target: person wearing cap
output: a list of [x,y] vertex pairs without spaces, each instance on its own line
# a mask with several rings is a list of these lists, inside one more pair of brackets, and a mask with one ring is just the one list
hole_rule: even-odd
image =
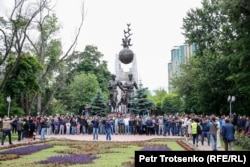
[[3,132],[2,137],[2,145],[4,145],[4,142],[7,135],[9,139],[9,143],[10,145],[12,144],[11,137],[11,127],[12,129],[11,124],[15,119],[15,118],[12,120],[10,120],[10,118],[6,116],[4,116],[2,128]]

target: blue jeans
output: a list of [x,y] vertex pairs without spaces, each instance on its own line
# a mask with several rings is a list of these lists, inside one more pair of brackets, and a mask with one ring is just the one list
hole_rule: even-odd
[[216,149],[217,141],[217,134],[210,134],[211,142],[213,152],[214,151],[218,150]]
[[4,145],[4,142],[7,135],[8,135],[9,140],[9,144],[12,144],[11,139],[11,130],[9,129],[5,129],[4,131],[3,129],[2,140],[2,145]]
[[39,139],[44,140],[45,140],[45,134],[46,128],[41,128],[41,138]]
[[85,134],[86,132],[86,126],[84,125],[82,125],[82,133]]
[[99,128],[94,128],[93,126],[93,139],[96,140],[94,139],[98,140],[98,134]]
[[109,129],[106,129],[106,140],[111,140],[111,128],[107,128]]
[[101,125],[100,128],[100,132],[99,130],[100,134],[105,134],[106,133],[105,130],[105,125]]
[[129,129],[129,125],[125,125],[125,134],[130,134]]
[[195,144],[195,142],[198,146],[198,134],[192,134],[193,138],[193,144]]
[[169,137],[171,133],[171,125],[168,124],[166,127],[166,130]]
[[72,126],[72,129],[71,134],[73,135],[77,133],[77,127],[76,126]]
[[181,136],[181,133],[182,129],[181,125],[177,125],[176,128],[177,126],[177,135],[180,136]]
[[202,134],[202,138],[201,142],[203,146],[204,142],[204,138],[206,137],[208,141],[208,145],[210,145],[210,133],[208,132],[203,131]]
[[129,126],[129,130],[130,134],[134,134],[134,126]]

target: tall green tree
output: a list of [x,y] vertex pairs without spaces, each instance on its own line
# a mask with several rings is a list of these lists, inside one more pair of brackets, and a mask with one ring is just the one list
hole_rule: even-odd
[[227,112],[228,106],[226,99],[229,94],[237,94],[237,89],[234,83],[228,79],[232,72],[228,65],[232,61],[228,58],[228,54],[232,52],[232,46],[228,41],[233,35],[234,31],[229,31],[229,21],[228,16],[223,13],[222,14],[221,5],[223,1],[219,0],[203,0],[201,8],[191,9],[183,20],[184,22],[183,27],[187,44],[196,44],[196,51],[192,58],[184,67],[186,73],[178,78],[173,79],[173,85],[177,86],[178,93],[181,94],[185,101],[186,109],[190,110],[193,109],[198,111],[196,112],[207,113],[214,113],[219,114]]
[[109,109],[107,104],[107,100],[105,100],[105,99],[100,91],[98,91],[95,96],[96,97],[93,97],[91,102],[90,105],[91,115],[95,116],[96,115],[103,117],[107,115],[105,114],[107,114]]
[[80,74],[75,76],[69,87],[69,94],[67,95],[63,95],[68,99],[67,103],[68,107],[67,109],[72,112],[77,113],[78,113],[80,107],[86,104],[89,104],[94,96],[96,95],[96,92],[100,90],[100,87],[97,80],[96,76],[93,74],[88,74],[82,73]]
[[136,115],[140,115],[151,114],[151,110],[153,105],[153,102],[149,101],[147,98],[147,88],[142,87],[142,84],[140,84],[138,89],[137,89],[133,98],[132,96],[132,100],[129,101],[129,105],[128,110],[129,112],[134,114]]
[[157,89],[153,91],[153,95],[149,93],[147,97],[149,100],[153,102],[153,109],[154,111],[157,115],[160,114],[162,115],[164,112],[162,109],[162,102],[164,99],[164,98],[167,94],[166,90],[162,89],[164,88],[161,88]]
[[[227,79],[235,83],[234,87],[237,87],[237,92],[232,92],[239,96],[235,98],[238,100],[241,100],[246,104],[244,110],[249,110],[247,109],[250,104],[249,100],[250,98],[250,89],[249,85],[250,79],[250,60],[249,56],[250,52],[250,24],[249,20],[250,14],[250,2],[247,0],[225,0],[220,4],[222,14],[227,16],[228,20],[228,24],[224,25],[225,34],[230,34],[227,42],[230,47],[231,47],[228,53],[229,65],[229,69],[231,73]],[[241,95],[237,94],[242,94],[245,99],[241,99]]]
[[[4,89],[4,93],[7,95],[11,96],[13,102],[16,99],[18,104],[20,104],[18,107],[22,108],[27,115],[28,115],[30,101],[29,97],[36,93],[37,93],[41,90],[40,86],[38,82],[39,78],[37,76],[38,72],[43,68],[35,56],[32,56],[28,54],[25,54],[21,56],[20,60],[13,71],[12,74],[7,81]],[[12,67],[15,63],[15,58],[13,57],[14,58],[9,58],[9,62],[6,68],[7,70]]]
[[9,16],[0,18],[0,36],[2,40],[0,41],[3,52],[0,56],[0,65],[6,65],[6,61],[14,50],[16,55],[15,64],[4,73],[4,77],[0,86],[0,91],[1,93],[8,79],[12,74],[18,63],[23,52],[30,52],[37,56],[39,61],[43,68],[39,73],[39,84],[41,91],[29,97],[29,115],[33,110],[44,114],[47,110],[49,105],[53,99],[54,94],[57,90],[58,82],[54,80],[54,75],[61,72],[60,67],[69,56],[71,51],[75,48],[83,23],[84,17],[83,8],[81,18],[79,22],[79,26],[74,39],[64,54],[63,54],[60,39],[56,38],[59,31],[58,20],[53,10],[54,5],[52,1],[48,0],[39,0],[34,2],[23,0],[16,0]]
[[75,52],[74,55],[74,60],[71,60],[68,65],[72,68],[72,73],[77,73],[82,72],[95,74],[99,83],[101,89],[104,94],[106,94],[105,97],[108,93],[108,91],[107,84],[111,76],[111,74],[108,69],[107,65],[107,61],[103,60],[102,61],[103,55],[100,51],[99,52],[97,47],[92,45],[87,45],[84,50],[83,52]]
[[162,109],[164,112],[164,114],[172,114],[179,113],[183,112],[183,102],[180,96],[176,94],[169,94],[165,96],[162,103]]
[[32,27],[36,17],[37,17],[39,13],[47,9],[48,1],[44,0],[45,1],[40,1],[40,4],[33,3],[33,5],[27,5],[30,3],[24,0],[15,0],[13,8],[10,11],[10,15],[5,17],[0,17],[0,38],[4,40],[0,40],[0,44],[1,50],[3,52],[0,56],[0,65],[6,66],[8,58],[13,55],[13,51],[15,52],[14,56],[16,57],[13,65],[7,70],[5,70],[4,77],[0,84],[0,93],[2,93],[6,83],[19,62],[23,53],[27,51],[28,46],[27,44],[27,40],[28,36],[32,33],[33,28]]

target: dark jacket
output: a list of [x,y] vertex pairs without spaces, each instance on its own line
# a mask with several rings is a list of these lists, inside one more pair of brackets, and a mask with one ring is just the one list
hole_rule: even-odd
[[99,120],[95,119],[90,122],[93,124],[93,128],[99,128]]
[[222,127],[222,136],[223,140],[227,142],[234,141],[235,141],[235,134],[234,136],[235,132],[235,129],[233,124],[231,123],[225,123]]
[[105,129],[111,129],[111,123],[108,119],[106,122],[105,120]]
[[16,127],[17,132],[18,131],[22,131],[23,129],[23,122],[20,120],[18,120]]
[[47,128],[47,124],[46,120],[43,120],[41,123],[41,128]]
[[153,123],[151,119],[150,119],[146,121],[146,126],[153,126]]

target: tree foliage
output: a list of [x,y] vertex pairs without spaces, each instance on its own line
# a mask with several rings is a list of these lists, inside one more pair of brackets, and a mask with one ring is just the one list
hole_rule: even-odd
[[103,93],[107,93],[108,92],[107,85],[108,82],[110,77],[111,77],[111,74],[108,69],[106,60],[105,62],[103,59],[102,61],[103,55],[100,51],[99,52],[97,47],[92,45],[87,45],[84,50],[83,52],[76,52],[72,54],[74,54],[74,58],[71,61],[70,60],[68,65],[71,67],[73,75],[75,73],[77,73],[82,72],[94,74],[96,75],[101,89]]
[[162,106],[161,107],[164,112],[164,114],[173,114],[183,112],[183,102],[179,95],[173,94],[169,94],[165,96],[162,102]]
[[135,95],[131,98],[133,99],[129,101],[129,105],[128,109],[130,113],[132,113],[136,115],[141,115],[150,114],[153,104],[152,102],[147,99],[147,92],[146,92],[148,88],[143,88],[140,84],[139,89],[136,90]]
[[90,105],[91,115],[95,116],[96,115],[103,117],[107,115],[105,114],[107,114],[109,109],[108,110],[108,106],[107,103],[102,94],[99,90],[94,97],[92,99]]
[[[171,84],[175,87],[175,91],[179,93],[185,102],[186,110],[199,113],[216,114],[228,114],[229,112],[227,98],[228,95],[234,95],[238,101],[234,105],[238,113],[246,113],[246,100],[249,96],[249,88],[248,84],[249,74],[248,64],[249,56],[249,18],[249,2],[246,0],[203,0],[201,8],[191,9],[183,20],[183,29],[187,44],[196,44],[196,51],[192,58],[183,67],[185,74],[172,80]],[[245,102],[243,103],[243,98]]]
[[73,80],[69,86],[69,92],[68,96],[69,101],[67,101],[68,103],[68,110],[75,113],[77,112],[78,113],[79,108],[84,105],[90,103],[92,99],[96,94],[96,92],[100,90],[100,89],[96,76],[93,74],[88,74],[82,73],[75,76]]
[[[60,28],[58,23],[58,19],[53,10],[54,5],[52,1],[48,0],[39,0],[34,2],[23,0],[16,0],[8,16],[6,17],[0,17],[0,42],[0,48],[1,52],[0,57],[0,65],[6,67],[8,59],[14,54],[15,58],[11,68],[5,68],[4,73],[4,77],[0,83],[0,94],[4,89],[6,83],[10,83],[9,79],[17,70],[15,69],[20,61],[23,53],[29,52],[33,55],[37,56],[37,60],[41,64],[43,68],[39,70],[37,83],[28,83],[33,85],[38,84],[41,91],[31,94],[25,98],[28,103],[21,106],[26,109],[26,114],[29,115],[38,112],[42,114],[46,114],[55,94],[62,83],[58,81],[56,75],[65,76],[65,74],[59,74],[62,72],[65,65],[65,61],[70,57],[70,54],[77,44],[77,40],[83,24],[84,14],[82,10],[82,13],[80,23],[74,39],[68,48],[64,49],[67,52],[63,53],[60,39],[58,38],[57,34]],[[20,104],[22,104],[23,99],[22,95],[15,94],[16,97],[20,96]],[[27,84],[21,86],[26,87],[31,86]]]

